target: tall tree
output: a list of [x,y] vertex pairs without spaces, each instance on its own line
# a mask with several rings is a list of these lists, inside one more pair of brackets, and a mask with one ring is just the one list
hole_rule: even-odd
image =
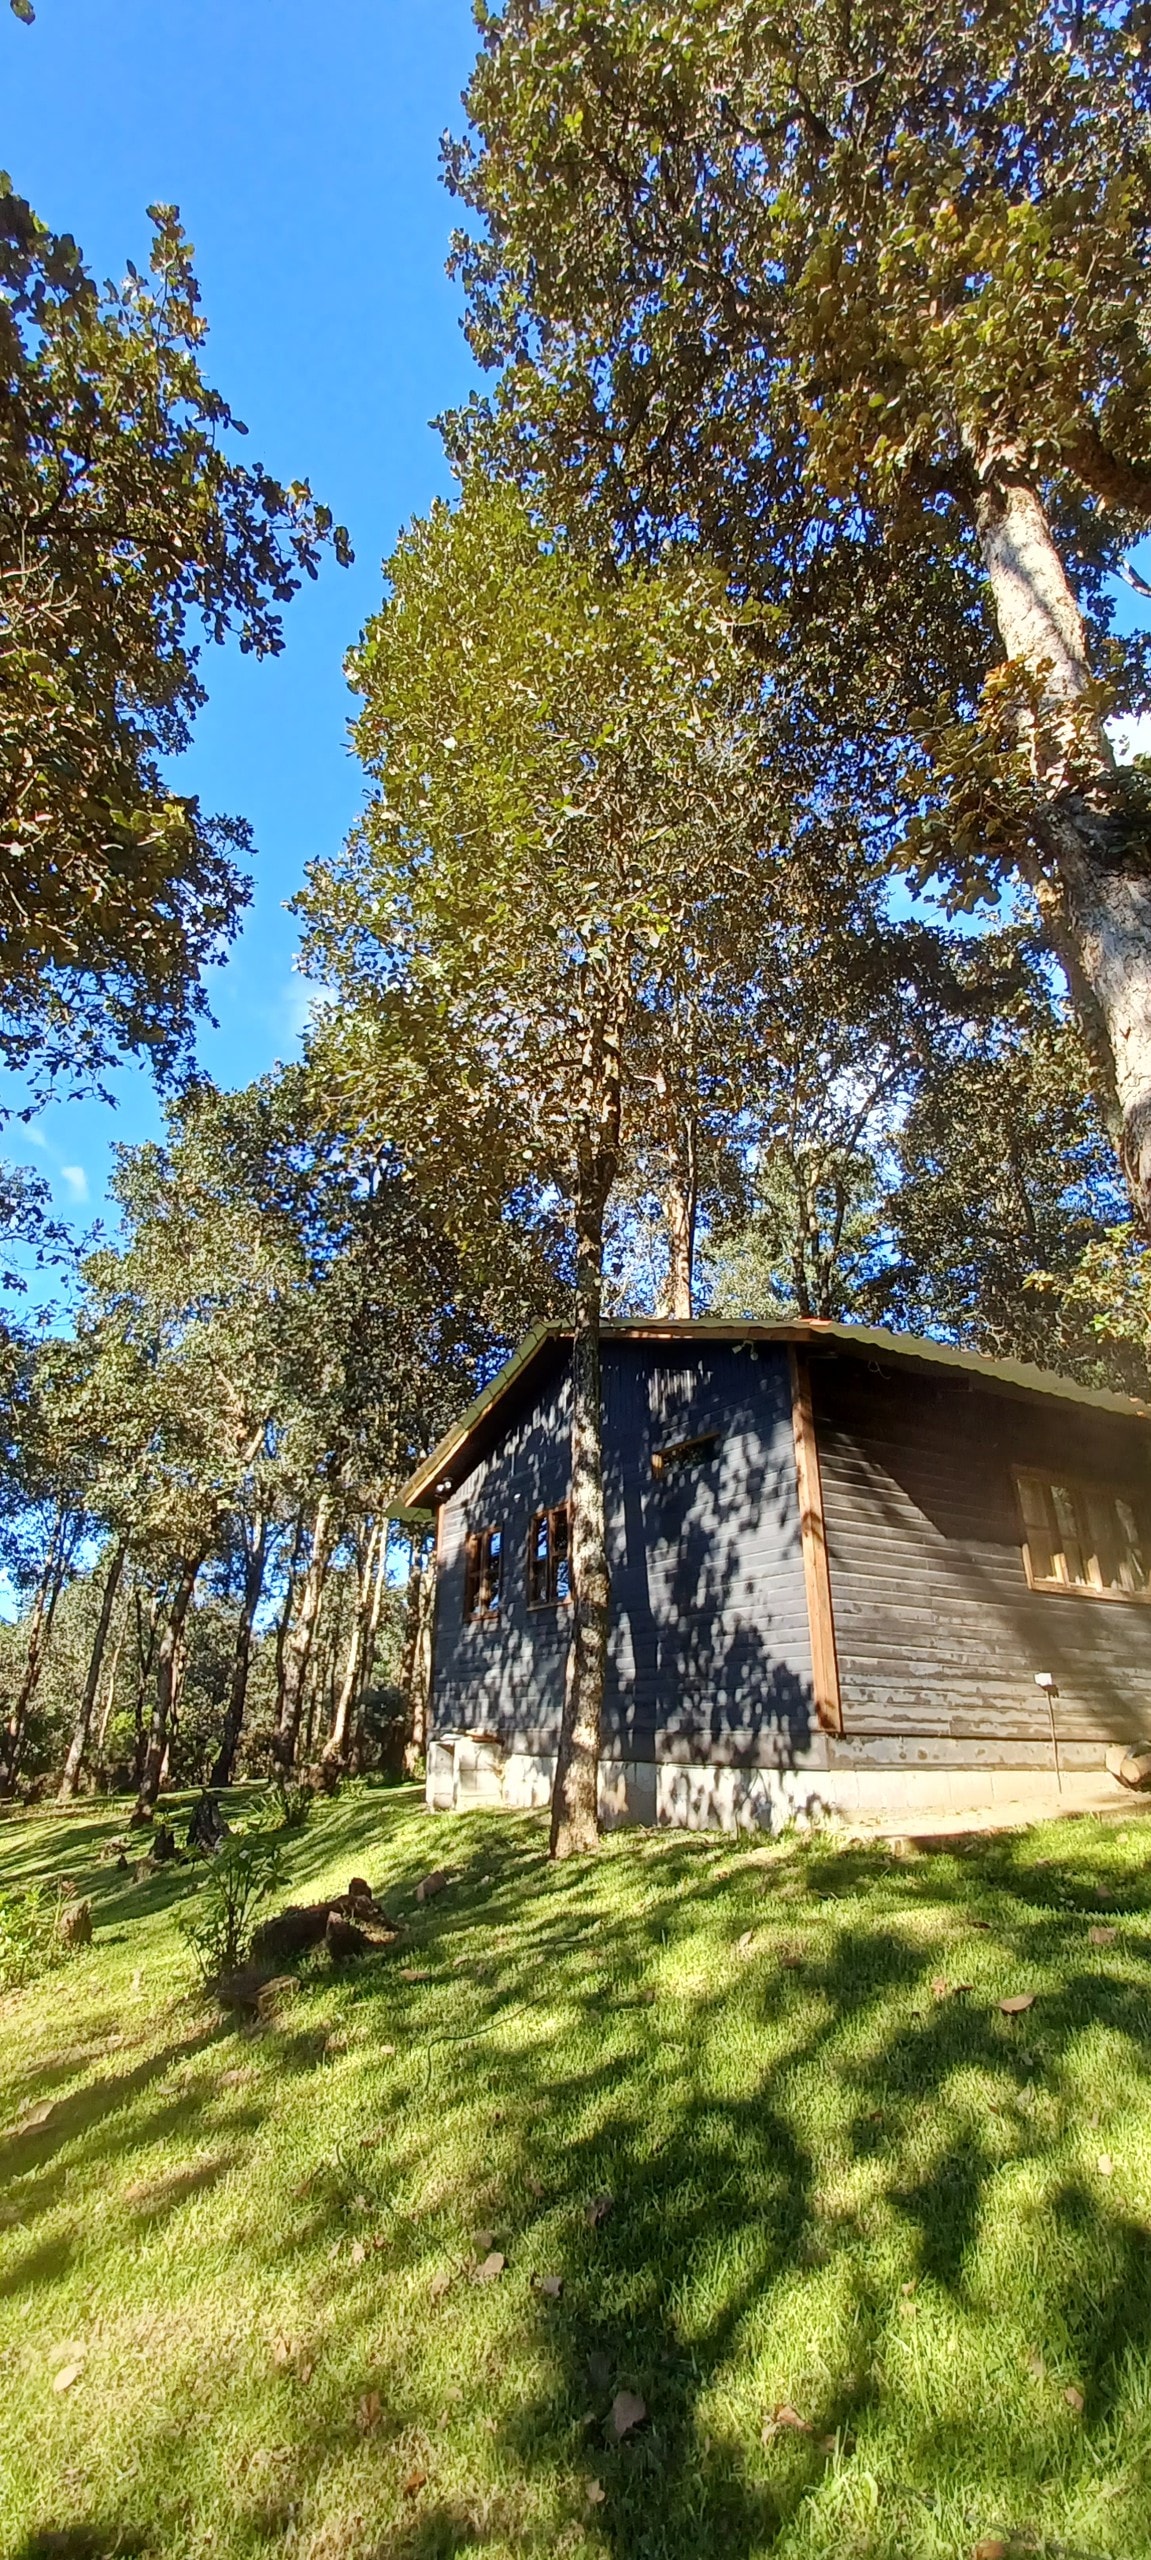
[[597,1835],[597,1782],[610,1594],[602,1476],[599,1359],[605,1220],[616,1180],[649,1110],[661,1025],[706,1021],[715,987],[741,975],[740,921],[756,909],[761,847],[747,814],[765,790],[756,720],[757,687],[712,577],[686,563],[669,575],[604,579],[542,536],[513,492],[474,481],[456,510],[441,506],[405,536],[387,569],[392,593],[352,661],[366,703],[355,734],[375,791],[341,863],[314,866],[301,906],[309,923],[308,954],[340,999],[328,1026],[332,1058],[364,1116],[401,1129],[412,1169],[475,1234],[517,1193],[558,1191],[567,1203],[574,1265],[571,1458],[573,1609],[552,1821],[552,1854],[591,1847]]
[[92,1077],[124,1047],[167,1069],[186,1048],[203,999],[202,972],[232,934],[248,888],[235,859],[249,843],[242,822],[209,818],[166,779],[165,762],[186,747],[203,692],[199,637],[218,642],[234,631],[243,650],[263,656],[282,647],[281,609],[330,543],[347,560],[347,537],[301,481],[285,486],[234,452],[240,424],[200,371],[205,327],[190,252],[174,207],[154,206],[150,272],[98,291],[69,235],[53,235],[0,175],[0,1043],[0,1056],[43,1077],[60,1070]]
[[[512,0],[482,15],[483,48],[468,95],[474,134],[449,152],[449,177],[481,222],[462,248],[476,353],[504,370],[496,444],[569,521],[590,499],[625,549],[674,533],[703,540],[773,609],[762,631],[777,699],[826,732],[829,758],[853,756],[877,809],[897,779],[920,811],[915,855],[968,904],[1015,869],[1027,880],[1073,992],[1102,1103],[1140,1216],[1151,1223],[1151,785],[1143,771],[1117,769],[1103,717],[1147,701],[1146,646],[1121,649],[1110,633],[1109,576],[1151,521],[1151,341],[1144,325],[1151,235],[1151,59],[1143,0],[973,7],[968,0],[846,7],[829,0]],[[458,445],[492,444],[492,423],[480,404],[452,430]]]

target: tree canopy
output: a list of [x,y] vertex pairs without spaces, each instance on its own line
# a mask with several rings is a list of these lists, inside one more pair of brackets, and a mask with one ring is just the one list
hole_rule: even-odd
[[513,0],[481,14],[482,50],[467,97],[473,131],[448,151],[449,177],[479,220],[459,246],[477,355],[503,373],[493,412],[480,402],[452,428],[457,449],[498,450],[565,523],[590,519],[624,552],[688,538],[723,559],[738,589],[769,600],[763,640],[773,687],[855,767],[877,820],[913,817],[912,858],[970,904],[1015,870],[1026,879],[1072,987],[1103,1105],[1141,1214],[1151,1213],[1151,902],[1147,781],[1115,766],[1102,715],[1146,701],[1146,649],[1115,640],[1108,581],[1151,518],[1151,346],[1145,326],[1151,198],[1145,137],[1151,82],[1143,7],[913,5],[656,0]]
[[282,609],[328,545],[349,559],[347,537],[302,481],[285,486],[234,449],[245,430],[200,369],[205,326],[190,251],[174,207],[153,206],[150,269],[99,291],[70,236],[51,234],[6,177],[0,181],[0,1057],[45,1079],[61,1072],[90,1080],[122,1049],[143,1052],[164,1073],[186,1052],[203,999],[204,968],[225,949],[248,893],[241,864],[250,840],[243,820],[208,816],[167,779],[205,696],[199,662],[204,638],[265,656],[282,646]]

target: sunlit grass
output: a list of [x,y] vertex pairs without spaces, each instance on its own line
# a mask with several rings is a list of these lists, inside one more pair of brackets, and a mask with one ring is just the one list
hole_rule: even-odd
[[[7,2560],[113,2553],[415,2560],[460,2552],[610,2554],[633,2560],[772,2553],[782,2560],[950,2560],[995,2535],[1022,2551],[1124,2560],[1151,2547],[1151,1826],[1072,1823],[899,1861],[880,1848],[793,1843],[762,1851],[676,1835],[616,1837],[592,1865],[549,1870],[540,1822],[497,1815],[430,1821],[410,1792],[375,1789],[326,1807],[288,1849],[292,1894],[309,1895],[365,1872],[406,1925],[397,1949],[336,1974],[317,1960],[266,2032],[244,2035],[199,1998],[176,1919],[196,1880],[187,1868],[138,1882],[96,1859],[123,1814],[12,1818],[0,1827],[0,1885],[66,1873],[96,1901],[96,1942],[64,1971],[1,2001],[0,2548]],[[616,2444],[607,2414],[619,2388],[641,2394],[649,2419]],[[425,1907],[414,1900],[420,1874],[448,1863],[458,1878]],[[490,2284],[472,2274],[492,2248],[508,2262]],[[1029,1990],[1035,2005],[1011,2019],[999,1999]]]

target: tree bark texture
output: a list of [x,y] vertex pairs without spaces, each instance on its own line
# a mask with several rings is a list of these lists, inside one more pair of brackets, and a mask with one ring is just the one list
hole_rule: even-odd
[[136,1803],[131,1819],[133,1826],[151,1822],[160,1791],[168,1755],[173,1711],[178,1695],[184,1626],[204,1552],[200,1550],[180,1564],[156,1654],[156,1677],[155,1694]]
[[370,1527],[357,1574],[356,1599],[340,1688],[322,1758],[330,1764],[340,1764],[347,1758],[350,1730],[359,1701],[361,1681],[377,1579],[377,1563],[380,1547],[386,1540],[386,1523],[380,1520]]
[[1107,733],[1084,699],[1091,681],[1085,629],[1038,490],[1030,473],[1011,454],[997,453],[984,462],[976,514],[982,549],[1006,656],[1042,683],[1041,705],[1030,724],[1036,800],[1031,880],[1053,947],[1065,969],[1131,1198],[1144,1226],[1151,1233],[1151,847],[1121,806],[1121,786]]
[[29,1621],[25,1665],[20,1685],[0,1735],[0,1795],[13,1793],[26,1739],[29,1714],[42,1671],[56,1607],[79,1536],[80,1520],[62,1509],[57,1514]]
[[691,1319],[694,1311],[694,1265],[698,1196],[695,1127],[689,1123],[681,1155],[673,1167],[665,1195],[665,1215],[668,1238],[668,1270],[666,1286],[666,1312],[675,1319]]
[[109,1630],[126,1559],[126,1543],[120,1539],[109,1563],[81,1701],[59,1784],[57,1801],[63,1804],[74,1798],[88,1743]]
[[405,1774],[412,1775],[426,1756],[428,1722],[430,1709],[436,1563],[433,1542],[413,1540],[400,1685],[408,1703],[408,1734],[404,1757]]
[[277,1718],[276,1755],[282,1766],[291,1768],[295,1761],[307,1673],[332,1543],[333,1512],[331,1498],[326,1490],[319,1495],[314,1516],[308,1564],[284,1646]]
[[261,1516],[254,1525],[254,1533],[246,1551],[243,1595],[231,1676],[228,1701],[219,1748],[211,1770],[209,1783],[214,1789],[231,1785],[244,1718],[254,1619],[262,1591],[268,1547],[268,1521]]
[[571,1626],[551,1813],[550,1855],[555,1859],[593,1851],[598,1844],[598,1778],[610,1613],[610,1579],[604,1502],[600,1341],[605,1211],[618,1170],[621,1117],[620,1041],[617,1026],[608,1023],[591,1032],[585,1052],[582,1124],[577,1147],[574,1210],[576,1253],[576,1300],[572,1350],[570,1535],[572,1587]]

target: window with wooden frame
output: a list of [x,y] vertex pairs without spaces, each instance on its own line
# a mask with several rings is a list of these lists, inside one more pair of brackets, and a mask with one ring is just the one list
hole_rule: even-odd
[[708,1463],[717,1454],[721,1435],[715,1431],[671,1444],[654,1452],[651,1461],[653,1473],[659,1478],[672,1476]]
[[466,1543],[466,1558],[464,1614],[467,1619],[491,1619],[498,1616],[502,1597],[503,1560],[503,1532],[499,1526],[489,1526],[468,1536]]
[[1151,1601],[1151,1506],[1143,1495],[1129,1489],[1033,1470],[1016,1469],[1015,1479],[1024,1532],[1023,1555],[1028,1582],[1035,1591],[1068,1592],[1110,1600]]
[[531,1523],[528,1546],[528,1605],[534,1609],[569,1601],[572,1597],[569,1506],[565,1504],[536,1512]]

